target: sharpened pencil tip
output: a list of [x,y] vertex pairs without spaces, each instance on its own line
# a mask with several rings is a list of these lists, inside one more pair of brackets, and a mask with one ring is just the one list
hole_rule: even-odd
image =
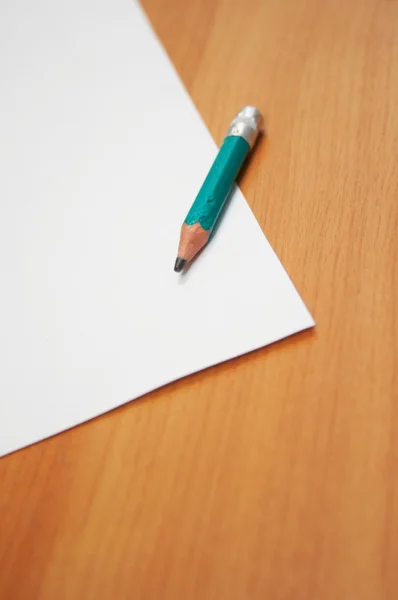
[[177,257],[175,263],[174,267],[174,271],[178,273],[182,271],[185,266],[187,262],[188,261],[180,257]]

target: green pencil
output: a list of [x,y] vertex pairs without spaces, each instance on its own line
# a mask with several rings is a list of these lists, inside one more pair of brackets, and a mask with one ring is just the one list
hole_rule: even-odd
[[203,184],[182,225],[177,257],[174,268],[175,272],[181,272],[187,263],[191,261],[206,244],[221,212],[230,191],[247,156],[254,145],[263,125],[263,118],[258,108],[247,106],[238,112],[231,124],[222,145],[212,166]]

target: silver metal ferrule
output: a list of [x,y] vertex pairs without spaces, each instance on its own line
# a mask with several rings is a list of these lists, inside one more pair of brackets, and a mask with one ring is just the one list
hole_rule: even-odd
[[226,137],[231,136],[239,136],[246,140],[252,149],[260,132],[263,130],[263,117],[260,111],[255,106],[247,106],[238,112],[231,124],[227,132]]

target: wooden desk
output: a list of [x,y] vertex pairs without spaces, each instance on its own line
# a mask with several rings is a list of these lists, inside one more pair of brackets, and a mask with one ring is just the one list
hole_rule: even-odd
[[241,185],[259,221],[317,321],[317,329],[180,381],[92,422],[10,456],[0,461],[0,600],[395,600],[398,596],[398,127],[398,1],[392,0],[144,0],[148,14],[217,142],[221,142],[229,115],[246,102],[257,104],[267,113],[268,141],[260,145]]

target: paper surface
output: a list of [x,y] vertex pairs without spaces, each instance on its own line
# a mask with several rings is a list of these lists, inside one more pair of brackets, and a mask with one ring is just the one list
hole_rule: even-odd
[[[313,325],[313,320],[263,234],[240,191],[236,189],[216,237],[184,277],[173,272],[180,226],[218,150],[141,10],[133,0],[5,1],[0,20],[0,370],[0,456],[94,417],[173,380],[270,343]],[[226,115],[226,130],[233,115]]]

